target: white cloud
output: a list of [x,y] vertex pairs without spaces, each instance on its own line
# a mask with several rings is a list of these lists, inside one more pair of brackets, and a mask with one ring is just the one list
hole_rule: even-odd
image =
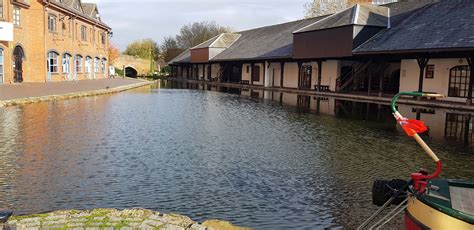
[[309,0],[243,0],[239,1],[223,0],[136,0],[132,1],[128,0],[85,0],[82,2],[92,2],[98,4],[102,19],[106,23],[111,26],[114,32],[113,42],[123,49],[129,43],[135,40],[145,38],[152,38],[160,43],[165,36],[174,36],[184,24],[201,21],[215,21],[219,24],[225,26],[229,26],[238,31],[248,29],[300,19],[303,17],[303,5]]

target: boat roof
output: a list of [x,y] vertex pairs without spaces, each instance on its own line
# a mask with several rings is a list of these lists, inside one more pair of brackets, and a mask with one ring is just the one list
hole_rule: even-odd
[[420,201],[421,201],[429,206],[438,210],[446,214],[474,225],[474,181],[462,181],[452,180],[438,179],[430,181],[430,185],[439,188],[438,190],[431,189],[430,192],[420,197]]

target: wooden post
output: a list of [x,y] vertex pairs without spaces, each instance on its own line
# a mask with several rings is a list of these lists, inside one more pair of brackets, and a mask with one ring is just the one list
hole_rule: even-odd
[[283,83],[284,85],[284,72],[285,62],[280,62],[280,71],[281,69],[280,78],[280,88],[283,88],[284,87]]
[[186,67],[186,79],[191,79],[191,73],[190,75],[191,71],[190,69],[192,69],[190,67],[192,66],[188,65]]
[[208,70],[206,73],[207,77],[207,81],[210,81],[212,76],[212,64],[208,64],[207,66]]
[[302,81],[301,76],[301,72],[302,64],[304,63],[300,62],[299,62],[297,63],[298,67],[298,72],[297,70],[298,78],[298,84],[297,89],[301,89],[301,83],[302,85],[301,79]]
[[369,74],[368,79],[368,96],[372,95],[371,94],[372,81],[372,77],[373,71],[371,67],[369,65],[368,74]]
[[380,75],[379,80],[379,97],[382,97],[383,95],[383,79],[386,71],[384,67],[384,69],[383,74]]
[[221,78],[223,73],[222,72],[223,70],[222,65],[224,64],[220,63],[219,65],[219,69],[217,78],[217,82],[220,83],[221,82]]
[[474,56],[467,58],[468,63],[470,68],[470,74],[469,81],[468,94],[467,105],[472,105],[473,90],[474,80]]
[[206,77],[205,71],[206,67],[205,69],[205,64],[202,64],[202,69],[203,67],[202,71],[203,75],[203,80],[205,80],[205,75]]
[[198,80],[199,76],[197,75],[199,75],[198,66],[199,65],[195,64],[193,69],[194,79],[194,80]]
[[[321,91],[321,87],[322,73],[322,62],[323,61],[319,60],[317,62],[318,67],[318,71],[317,86],[318,87],[317,90],[318,92]],[[318,100],[318,105],[320,102],[320,100]]]
[[272,72],[272,83],[271,87],[274,88],[275,86],[275,70],[273,67]]
[[267,73],[266,69],[267,67],[266,62],[263,62],[263,86],[265,89],[266,79],[266,73]]
[[[228,66],[227,67],[231,66],[230,67],[230,71],[229,69],[230,74],[227,76],[226,75],[227,81],[227,83],[230,83],[230,80],[233,74],[233,67],[234,67],[233,63]],[[229,90],[229,89],[230,88],[226,89]]]
[[417,59],[417,61],[420,69],[419,78],[419,85],[418,90],[419,92],[423,92],[423,87],[425,71],[426,65],[428,64],[429,60],[429,58],[421,58]]
[[250,66],[250,72],[249,70],[250,78],[250,84],[253,85],[253,77],[254,63],[251,63]]

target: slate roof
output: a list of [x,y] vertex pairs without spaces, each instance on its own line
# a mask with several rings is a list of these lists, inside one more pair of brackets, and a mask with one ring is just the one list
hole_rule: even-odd
[[227,48],[230,46],[240,38],[241,36],[240,34],[228,33],[223,33],[225,34],[221,34],[221,35],[217,40],[212,43],[210,47],[215,48]]
[[189,49],[187,49],[180,54],[169,62],[171,64],[181,64],[190,63],[191,61],[191,50]]
[[232,33],[223,33],[210,39],[190,49],[212,48],[227,48],[231,45],[238,39],[239,39],[241,35],[240,34]]
[[[437,50],[474,48],[474,5],[471,0],[448,0],[436,1],[421,0],[414,2],[405,2],[386,5],[395,13],[392,22],[392,28],[386,29],[382,31],[354,50],[355,54],[368,53],[395,52],[413,52],[427,50],[435,51]],[[407,12],[406,8],[416,9]]]
[[50,3],[62,8],[73,12],[81,16],[97,23],[98,24],[110,29],[108,25],[101,21],[101,19],[99,18],[94,14],[97,9],[97,5],[92,3],[83,3],[79,0],[76,1],[79,1],[79,7],[74,7],[74,4],[76,0],[58,0],[56,1],[51,1]]
[[351,25],[359,25],[372,26],[387,27],[388,21],[389,11],[387,7],[375,5],[361,4],[356,4],[356,5],[318,21],[296,31],[294,33],[300,33],[319,30]]
[[237,33],[242,36],[227,49],[212,59],[213,61],[232,60],[253,60],[266,59],[289,58],[293,57],[293,36],[292,32],[298,29],[320,20],[326,16],[319,17],[301,20],[275,25],[239,32]]
[[[215,57],[210,61],[249,60],[265,60],[283,58],[293,58],[293,31],[302,32],[330,28],[345,25],[361,25],[382,26],[387,27],[389,23],[391,28],[385,28],[353,51],[355,55],[376,53],[411,52],[430,50],[435,51],[442,51],[448,49],[474,49],[474,5],[471,0],[400,0],[402,1],[379,6],[359,6],[359,10],[352,8],[341,12],[337,15],[312,18],[238,32],[241,36],[231,46]],[[188,49],[170,62],[173,63],[191,63],[191,53]],[[209,46],[216,41],[218,36],[200,45]],[[386,20],[388,15],[388,9],[390,9],[390,23]],[[374,13],[379,16],[370,18],[369,15]],[[359,14],[355,18],[354,14]]]
[[190,49],[195,49],[206,48],[208,47],[217,40],[220,36],[219,34],[218,36],[216,36],[196,46]]

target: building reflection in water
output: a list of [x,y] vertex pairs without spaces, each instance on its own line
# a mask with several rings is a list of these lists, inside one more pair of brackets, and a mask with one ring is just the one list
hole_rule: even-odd
[[[174,82],[168,83],[170,88],[181,88],[214,91],[229,93],[251,98],[256,98],[270,100],[280,104],[295,107],[298,113],[310,113],[334,116],[338,118],[351,119],[374,122],[386,128],[400,129],[395,122],[389,104],[378,104],[359,101],[343,100],[327,97],[312,96],[261,90],[226,87],[216,87],[204,84],[198,84]],[[474,150],[474,140],[473,136],[474,132],[474,121],[473,114],[465,112],[452,110],[417,107],[405,105],[400,105],[398,109],[401,113],[407,117],[424,121],[429,128],[429,132],[424,135],[435,140],[451,142],[458,145],[461,144]]]

